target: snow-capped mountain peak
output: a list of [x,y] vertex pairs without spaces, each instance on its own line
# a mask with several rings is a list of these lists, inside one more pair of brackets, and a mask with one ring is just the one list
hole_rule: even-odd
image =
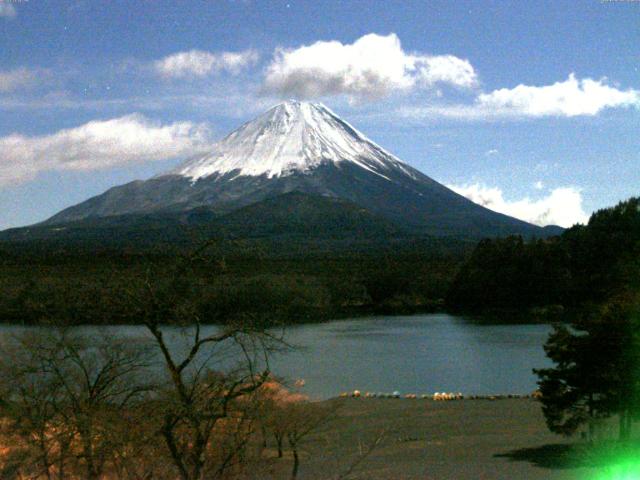
[[[105,217],[129,215],[139,219],[158,211],[187,225],[192,220],[198,225],[207,212],[220,215],[222,230],[247,235],[246,227],[257,226],[261,235],[287,219],[290,212],[288,205],[306,196],[309,202],[304,209],[309,218],[296,217],[295,224],[312,232],[315,220],[328,215],[338,223],[331,228],[330,235],[338,231],[344,219],[353,218],[354,208],[381,221],[401,226],[403,232],[413,231],[420,235],[460,235],[471,238],[496,235],[521,234],[542,236],[542,229],[489,210],[459,195],[385,151],[321,104],[289,101],[276,106],[234,131],[215,145],[210,153],[189,160],[175,170],[144,181],[135,181],[111,188],[102,194],[60,212],[45,222],[51,225]],[[244,208],[255,204],[253,216],[246,217]],[[295,192],[297,196],[284,196]],[[257,220],[256,214],[265,219]]]
[[374,143],[322,104],[291,100],[275,106],[255,119],[243,125],[216,144],[211,152],[188,160],[170,173],[188,177],[193,181],[216,174],[221,175],[233,173],[237,176],[265,176],[269,178],[285,176],[298,172],[306,173],[325,163],[351,162],[378,175],[386,178],[385,172],[390,168],[398,168],[407,174],[412,175],[401,161]]

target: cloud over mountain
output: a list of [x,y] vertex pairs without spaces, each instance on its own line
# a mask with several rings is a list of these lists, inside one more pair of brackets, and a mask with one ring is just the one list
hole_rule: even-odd
[[344,94],[350,96],[368,99],[380,98],[396,91],[406,91],[416,88],[430,88],[437,84],[446,84],[467,89],[477,83],[476,71],[468,61],[452,55],[435,56],[404,51],[398,37],[393,33],[383,36],[372,33],[361,37],[351,44],[344,44],[338,41],[320,41],[293,49],[277,49],[267,69],[263,87],[265,92],[287,96],[296,96],[304,98]]
[[153,65],[156,72],[164,78],[174,78],[203,77],[224,71],[234,74],[251,65],[257,62],[258,58],[258,53],[253,50],[248,50],[237,52],[211,52],[199,50],[192,50],[173,54],[156,61]]
[[62,130],[49,135],[31,137],[18,134],[0,137],[0,186],[27,181],[44,171],[59,170],[95,170],[147,161],[160,160],[189,155],[205,150],[210,147],[210,132],[207,126],[188,122],[180,122],[164,125],[150,120],[139,114],[133,114],[108,120],[92,121],[78,127]]
[[448,187],[476,203],[490,209],[540,226],[551,225],[558,225],[564,227],[569,227],[576,223],[584,223],[588,222],[588,216],[582,206],[582,196],[579,189],[571,187],[556,188],[545,197],[538,200],[533,200],[526,198],[514,201],[505,200],[501,189],[494,187],[489,187],[479,184],[471,184],[462,186],[448,185]]

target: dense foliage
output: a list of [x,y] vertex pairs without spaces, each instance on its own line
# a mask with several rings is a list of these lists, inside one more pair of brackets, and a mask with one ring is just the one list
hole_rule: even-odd
[[640,419],[640,295],[628,293],[619,295],[575,321],[570,327],[563,325],[556,326],[545,346],[546,353],[555,364],[553,368],[536,370],[542,395],[543,411],[550,431],[570,436],[583,424],[589,425],[589,438],[593,437],[594,420],[619,415],[620,421],[619,436],[623,441],[629,438],[633,419]]
[[[456,245],[455,249],[419,242],[351,251],[347,249],[339,250],[312,243],[305,247],[290,241],[274,246],[265,241],[246,244],[237,242],[220,243],[200,259],[181,281],[180,291],[183,304],[197,309],[204,322],[227,322],[237,317],[270,317],[291,322],[300,322],[374,313],[406,313],[435,310],[442,307],[448,286],[469,247],[463,243]],[[0,251],[0,321],[13,323],[104,324],[141,322],[131,300],[143,296],[149,282],[160,288],[172,280],[176,269],[188,249],[168,251],[121,250],[85,251],[81,249],[50,249],[21,245],[20,249]],[[175,321],[167,314],[166,322]]]
[[[507,313],[512,320],[514,311],[527,319],[557,320],[564,311],[574,314],[589,304],[599,304],[611,296],[628,278],[628,266],[640,263],[640,199],[630,199],[614,208],[597,211],[586,226],[575,226],[558,237],[526,241],[518,236],[483,240],[474,247],[472,240],[399,237],[383,240],[359,235],[349,229],[354,236],[311,236],[306,232],[254,235],[242,241],[217,237],[215,248],[193,269],[183,288],[184,302],[195,305],[205,321],[216,322],[238,315],[270,313],[281,319],[296,322],[365,314],[426,312],[446,308],[450,311],[478,314]],[[131,306],[131,292],[142,292],[150,279],[159,286],[170,279],[181,257],[202,241],[198,236],[186,243],[184,234],[179,243],[140,243],[126,236],[126,243],[96,248],[95,244],[72,243],[51,241],[7,242],[0,244],[0,321],[34,323],[49,321],[70,324],[140,323]],[[217,274],[213,281],[209,275],[213,268]]]
[[619,419],[619,440],[629,440],[633,422],[640,417],[640,203],[637,198],[612,208],[596,213],[586,227],[572,229],[562,240],[567,253],[567,267],[571,280],[566,287],[573,305],[578,305],[569,325],[556,325],[545,346],[545,351],[554,364],[552,368],[536,370],[539,380],[543,410],[549,429],[557,433],[571,435],[584,424],[588,425],[589,438],[593,438],[594,425],[597,420],[617,415]]
[[462,266],[448,293],[447,303],[450,309],[476,313],[486,313],[498,311],[543,309],[553,306],[574,310],[580,309],[586,305],[601,303],[617,292],[621,286],[629,282],[632,270],[628,266],[640,263],[640,198],[633,198],[612,208],[601,210],[593,214],[587,225],[577,225],[555,238],[533,241],[526,243],[519,237],[512,237],[482,241],[467,262]]

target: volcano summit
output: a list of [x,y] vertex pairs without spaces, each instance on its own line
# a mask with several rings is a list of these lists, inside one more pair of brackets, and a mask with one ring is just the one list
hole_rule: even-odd
[[[473,203],[406,164],[376,144],[321,104],[289,101],[272,108],[255,119],[243,125],[215,144],[211,152],[191,158],[173,170],[144,181],[136,181],[113,188],[100,195],[62,211],[46,221],[44,225],[62,224],[100,218],[127,215],[182,215],[194,209],[205,210],[218,218],[252,205],[267,202],[259,207],[261,217],[251,217],[254,222],[268,221],[268,208],[285,208],[281,215],[286,216],[286,203],[293,199],[300,200],[300,195],[316,197],[315,208],[326,202],[354,207],[407,231],[437,236],[450,235],[476,237],[515,234],[544,236],[545,229],[492,211]],[[283,195],[281,201],[273,200]]]

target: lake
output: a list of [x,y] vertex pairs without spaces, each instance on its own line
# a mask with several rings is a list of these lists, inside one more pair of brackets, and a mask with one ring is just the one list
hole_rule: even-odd
[[551,329],[550,325],[483,325],[445,314],[435,314],[404,317],[384,317],[330,322],[321,324],[297,326],[289,330],[288,338],[292,343],[306,347],[305,351],[289,353],[285,358],[274,359],[273,370],[291,378],[304,378],[308,394],[322,397],[334,396],[342,391],[358,390],[375,392],[432,393],[437,391],[460,392],[467,394],[528,393],[536,389],[536,379],[531,369],[550,365],[542,347]]
[[[322,399],[335,396],[344,391],[399,392],[406,393],[461,392],[465,394],[488,394],[529,393],[536,389],[536,379],[531,370],[551,365],[542,348],[551,329],[550,325],[536,324],[513,324],[484,325],[446,314],[376,317],[336,321],[287,327],[285,340],[299,348],[284,354],[278,354],[270,361],[271,369],[275,374],[292,380],[305,379],[304,392],[313,398]],[[76,327],[87,335],[104,335],[142,341],[149,338],[143,326]],[[166,334],[175,347],[180,348],[181,338],[177,329],[167,327]],[[24,327],[0,325],[0,337],[19,331]]]

